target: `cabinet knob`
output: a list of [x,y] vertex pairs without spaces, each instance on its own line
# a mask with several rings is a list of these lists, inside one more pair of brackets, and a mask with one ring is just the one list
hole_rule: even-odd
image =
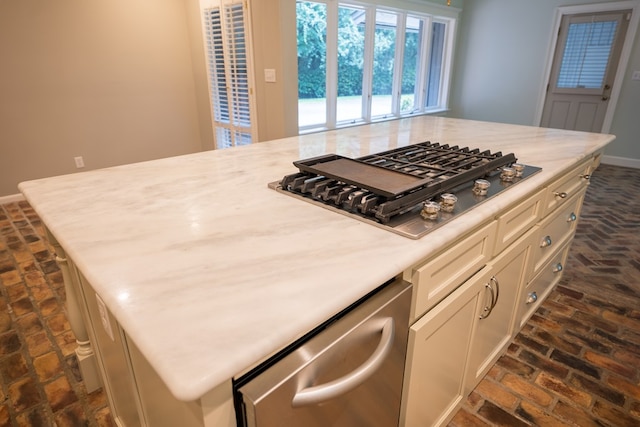
[[536,292],[535,291],[528,294],[526,301],[527,304],[531,304],[537,301],[538,297]]
[[547,247],[552,245],[552,240],[550,236],[548,235],[544,237],[540,245],[541,248]]
[[562,271],[563,269],[563,267],[561,263],[558,263],[554,266],[553,271],[554,273],[558,273]]
[[589,180],[591,176],[590,174],[582,174],[584,175],[580,175],[580,179],[581,178],[585,180]]
[[554,194],[557,198],[558,197],[562,199],[564,199],[569,195],[565,192],[554,192]]
[[577,220],[577,216],[576,214],[572,212],[569,216],[567,220],[567,222],[575,222]]

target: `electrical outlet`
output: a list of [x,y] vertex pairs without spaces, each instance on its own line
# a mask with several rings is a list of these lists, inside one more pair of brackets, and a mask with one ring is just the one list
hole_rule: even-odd
[[85,166],[84,161],[82,156],[76,156],[78,157],[74,157],[76,168],[84,168]]
[[105,331],[112,341],[114,341],[114,337],[113,332],[109,318],[108,311],[104,302],[97,293],[95,295],[98,308],[98,313],[103,327]]

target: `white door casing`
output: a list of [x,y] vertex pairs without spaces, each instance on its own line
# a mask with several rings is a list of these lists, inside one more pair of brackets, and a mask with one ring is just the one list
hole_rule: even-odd
[[[554,31],[550,41],[544,79],[542,81],[535,121],[535,125],[608,133],[610,128],[623,79],[640,17],[640,0],[561,7],[556,10],[553,27]],[[619,14],[626,9],[627,13],[621,15],[626,26],[626,34],[620,38],[619,59],[616,63],[617,67],[610,71],[600,88],[576,88],[572,91],[566,88],[556,89],[558,71],[562,57],[562,52],[566,38],[566,31],[561,32],[561,22],[572,15],[592,15],[606,12],[610,14]],[[555,118],[550,115],[547,106],[552,105],[555,101]],[[601,120],[597,125],[592,124],[596,120]],[[566,116],[558,119],[564,112]],[[547,99],[547,95],[551,95],[551,99]]]

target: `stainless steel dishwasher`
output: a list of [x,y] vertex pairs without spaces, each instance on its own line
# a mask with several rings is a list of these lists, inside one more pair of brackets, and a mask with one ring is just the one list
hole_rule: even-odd
[[346,426],[397,426],[399,421],[400,403],[408,333],[408,325],[411,295],[411,285],[401,280],[395,280],[320,327],[302,342],[236,381],[234,386],[238,424],[249,427],[293,426]]

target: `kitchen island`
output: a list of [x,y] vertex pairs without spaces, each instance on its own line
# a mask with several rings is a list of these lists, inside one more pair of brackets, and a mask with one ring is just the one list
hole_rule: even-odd
[[[153,425],[172,425],[171,413],[193,416],[195,425],[236,425],[231,395],[231,379],[258,364],[387,281],[402,274],[410,280],[422,264],[481,230],[496,231],[489,224],[533,197],[541,205],[547,204],[546,189],[583,164],[588,171],[596,167],[601,152],[614,136],[425,116],[259,143],[244,147],[200,153],[21,183],[20,189],[41,218],[70,265],[71,289],[77,291],[81,317],[97,350],[99,367],[115,417],[125,426],[143,422]],[[521,163],[542,167],[542,171],[423,237],[415,241],[274,191],[266,185],[292,172],[292,161],[328,153],[355,157],[425,141],[514,153]],[[541,207],[534,220],[541,220],[556,207]],[[414,306],[412,322],[424,314]],[[529,231],[525,230],[504,244],[509,245]]]

